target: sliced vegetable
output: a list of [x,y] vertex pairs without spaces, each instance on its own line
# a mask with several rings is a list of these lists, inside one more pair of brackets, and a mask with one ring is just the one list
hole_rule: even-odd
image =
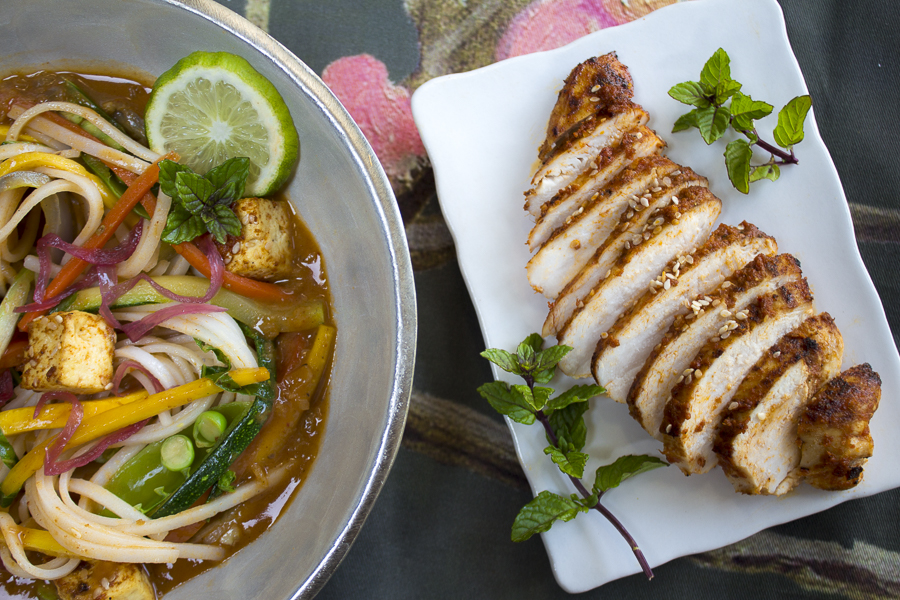
[[[25,361],[25,355],[28,345],[27,337],[26,338],[13,339],[6,348],[0,357],[0,369],[15,367],[22,365]],[[20,331],[19,335],[23,335]]]
[[201,414],[194,423],[192,431],[194,442],[198,448],[205,448],[214,446],[215,444],[224,433],[227,426],[227,422],[225,417],[221,412],[215,411],[206,411]]
[[[95,112],[102,118],[124,133],[126,133],[119,124],[115,121],[78,86],[70,80],[65,79],[66,84],[72,101]],[[107,145],[121,151],[127,150],[92,123],[77,115],[66,113],[62,113],[65,118],[81,127],[88,133],[94,136]]]
[[164,440],[160,448],[160,461],[163,467],[171,471],[180,472],[189,469],[194,460],[195,454],[194,446],[189,438],[180,434],[176,434]]
[[[22,142],[36,143],[40,143],[39,141],[32,137],[28,135],[24,134],[19,134],[17,141]],[[9,125],[0,125],[0,138],[5,139],[9,129]]]
[[[151,515],[154,519],[178,513],[190,507],[208,490],[215,485],[210,497],[219,494],[217,484],[232,464],[254,439],[270,415],[274,396],[274,343],[256,334],[255,340],[260,365],[271,365],[272,370],[262,367],[270,376],[260,380],[261,386],[253,402],[242,416],[232,423],[204,460],[191,474],[187,481],[180,487]],[[230,371],[231,378],[240,385],[247,385],[232,376],[238,371]]]
[[[135,206],[157,181],[159,171],[158,166],[154,163],[143,172],[126,191],[112,209],[106,214],[100,227],[94,235],[85,243],[84,248],[89,249],[95,249],[102,248],[112,237],[119,226]],[[76,280],[88,266],[87,262],[81,259],[73,257],[47,287],[46,296],[51,297],[58,295]],[[28,324],[45,311],[34,311],[25,314],[19,323],[20,330],[24,331]],[[168,155],[162,158],[178,158]],[[85,170],[79,165],[80,170]],[[4,163],[0,167],[1,172]]]
[[0,303],[0,354],[4,354],[16,330],[16,324],[20,316],[15,309],[27,303],[31,286],[34,280],[34,273],[26,269],[21,269],[15,278],[6,295]]
[[[261,302],[245,297],[226,289],[221,289],[209,302],[226,309],[233,318],[259,331],[267,338],[274,338],[278,333],[309,330],[323,323],[325,318],[324,305],[320,300],[297,303],[291,306]],[[177,294],[185,296],[202,296],[210,284],[205,278],[186,276],[161,276],[152,278],[159,285]],[[114,309],[145,304],[167,303],[169,299],[142,280],[131,290],[122,295],[110,306]],[[99,288],[88,288],[71,296],[59,304],[54,311],[80,310],[95,313],[100,308],[101,294]]]
[[[202,378],[195,381],[147,397],[123,406],[113,408],[101,414],[84,420],[67,445],[66,449],[76,447],[157,415],[161,412],[189,403],[222,390],[209,379]],[[0,485],[0,504],[8,507],[26,480],[36,472],[43,462],[48,446],[56,440],[55,436],[34,447],[20,460]],[[270,376],[269,371],[263,368],[250,368],[231,371],[231,378],[242,385],[249,385],[267,380]]]
[[[166,439],[147,445],[117,470],[104,487],[123,500],[145,513],[155,508],[173,491],[186,480],[186,472],[169,470],[162,464],[161,449]],[[115,516],[110,511],[104,511],[100,514],[107,516]]]
[[98,188],[106,204],[112,198],[108,189],[99,178],[89,172],[81,165],[73,160],[56,155],[43,152],[26,152],[8,159],[0,163],[0,177],[16,171],[31,171],[39,167],[47,167],[61,170],[86,177],[92,180]]
[[[44,406],[36,417],[34,414],[34,408],[30,407],[11,409],[0,411],[0,429],[5,435],[10,436],[31,431],[62,428],[68,419],[71,405],[67,404],[52,404]],[[83,401],[84,418],[88,419],[112,409],[146,398],[149,394],[144,390],[120,397],[89,401]]]

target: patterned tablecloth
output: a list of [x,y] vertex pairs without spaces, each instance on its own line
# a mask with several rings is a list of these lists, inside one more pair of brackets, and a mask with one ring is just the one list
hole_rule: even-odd
[[[415,384],[402,448],[385,487],[354,547],[319,596],[323,598],[566,598],[555,582],[543,547],[537,538],[519,545],[509,541],[509,527],[518,509],[532,498],[504,423],[483,402],[474,389],[492,377],[486,362],[478,357],[483,341],[435,195],[433,174],[410,112],[410,94],[432,77],[477,68],[512,56],[557,47],[593,31],[630,21],[674,0],[221,0],[223,4],[265,29],[320,74],[352,114],[372,144],[392,182],[406,226],[418,293],[419,339]],[[792,45],[813,98],[817,122],[842,179],[853,216],[859,247],[886,309],[896,343],[900,334],[900,166],[893,140],[900,138],[900,11],[894,0],[781,0]],[[810,598],[900,598],[900,490],[839,505],[826,512],[762,532],[736,544],[662,565],[651,583],[638,574],[586,593],[585,597]]]

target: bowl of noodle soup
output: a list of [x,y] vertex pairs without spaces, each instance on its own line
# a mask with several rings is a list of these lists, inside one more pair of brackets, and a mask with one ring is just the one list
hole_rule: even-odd
[[[46,71],[85,74],[87,85],[124,80],[149,85],[181,58],[199,49],[240,55],[276,87],[292,115],[300,142],[300,161],[281,193],[299,219],[294,228],[298,263],[328,282],[325,291],[292,289],[325,314],[322,323],[336,331],[324,370],[327,389],[319,387],[297,428],[316,428],[316,443],[291,450],[305,456],[306,466],[285,476],[276,464],[236,487],[252,499],[252,485],[264,486],[269,478],[291,480],[259,515],[246,513],[234,518],[243,528],[203,531],[183,543],[212,551],[189,549],[178,556],[216,562],[224,555],[214,549],[264,520],[265,526],[250,533],[252,540],[216,567],[204,569],[165,593],[165,598],[302,598],[314,596],[338,565],[362,525],[385,480],[397,450],[405,421],[415,353],[415,297],[403,226],[390,187],[373,151],[341,105],[313,72],[271,37],[212,1],[110,0],[11,0],[0,14],[0,78]],[[222,366],[213,348],[224,354],[231,368],[251,370],[261,365],[238,315],[254,302],[236,300],[224,312],[174,312],[163,321],[131,329],[138,342],[119,334],[115,352],[116,365],[137,363],[125,371],[132,385],[122,394],[177,389],[201,378],[203,367]],[[47,522],[55,502],[75,516],[103,497],[90,476],[46,475],[41,469],[23,485],[29,506],[10,510],[21,525]],[[153,419],[126,439],[109,442],[120,450],[97,469],[101,484],[142,449],[188,427],[204,410],[237,402],[252,403],[252,396],[225,391]],[[76,210],[62,210],[57,227],[77,246],[96,232],[105,199],[92,197],[81,175],[43,164],[33,169],[41,178],[16,183],[38,192],[44,184],[47,197],[64,192],[79,197]],[[131,246],[134,258],[118,263],[120,281],[143,272],[156,277],[190,277],[192,271],[174,255],[140,245],[149,234],[121,232],[109,248]],[[145,540],[150,552],[181,522],[167,527],[133,513],[127,527],[112,519],[128,520],[125,507],[116,515],[96,512],[96,528],[111,526],[109,554],[117,554],[115,536],[129,534]],[[5,296],[25,260],[40,277],[40,260],[11,238],[0,261]],[[117,309],[112,313],[126,328],[174,304],[166,300]],[[72,160],[83,152],[34,127],[39,114],[26,131],[50,138],[27,143],[56,145],[46,152]],[[316,335],[299,326],[301,342],[276,338],[274,344],[283,354],[315,346]],[[40,393],[19,391],[12,406],[29,409],[40,402]],[[42,440],[9,438],[20,458]],[[159,157],[128,146],[125,153],[146,165]],[[29,234],[26,217],[7,228],[23,239]],[[53,220],[53,210],[43,209],[43,220],[33,216],[34,228]],[[55,265],[69,251],[55,245],[49,254]],[[108,389],[83,403],[111,398]],[[279,314],[268,323],[277,334]],[[159,554],[152,560],[165,562],[169,555]],[[50,567],[68,564],[63,556]],[[226,492],[207,505],[229,498]],[[21,106],[10,118],[29,110]],[[83,534],[72,533],[72,544]],[[46,327],[56,329],[51,316]]]

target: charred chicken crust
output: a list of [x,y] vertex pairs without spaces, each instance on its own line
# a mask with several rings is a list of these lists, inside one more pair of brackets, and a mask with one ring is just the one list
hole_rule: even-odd
[[869,427],[869,422],[879,404],[881,395],[881,379],[867,362],[848,369],[830,381],[816,394],[799,423],[798,430],[802,446],[801,472],[808,483],[822,490],[845,490],[854,487],[862,480],[864,463],[872,454],[874,446]]
[[559,138],[583,120],[598,114],[611,115],[623,111],[630,105],[633,94],[633,80],[626,66],[619,61],[614,51],[605,55],[588,59],[574,68],[567,77],[560,92],[555,106],[549,119],[545,141],[539,152],[539,157],[543,161],[552,153]]

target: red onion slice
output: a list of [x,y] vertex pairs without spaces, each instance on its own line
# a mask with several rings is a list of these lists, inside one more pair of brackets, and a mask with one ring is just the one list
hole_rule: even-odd
[[[82,279],[68,287],[65,291],[58,295],[42,301],[14,308],[14,312],[20,313],[36,311],[42,311],[49,310],[55,307],[63,300],[69,296],[82,290],[97,285],[98,281],[96,270],[92,267],[85,275]],[[35,298],[37,298],[37,292],[35,292]]]
[[86,453],[68,460],[49,463],[45,457],[44,473],[48,476],[58,475],[68,471],[85,465],[95,460],[108,448],[114,444],[124,441],[142,429],[148,423],[149,419],[140,422],[121,429],[106,436],[94,447]]
[[0,408],[7,402],[14,397],[14,383],[10,369],[5,369],[0,377]]
[[58,474],[66,470],[51,473],[57,464],[57,459],[81,423],[83,416],[83,407],[80,401],[73,393],[64,391],[44,392],[36,406],[33,418],[37,418],[41,410],[47,401],[55,399],[65,400],[71,403],[71,408],[66,424],[63,429],[57,436],[53,443],[47,448],[44,462],[46,475]]
[[112,392],[114,396],[119,396],[119,386],[126,373],[129,368],[140,371],[149,379],[156,394],[165,389],[161,383],[146,367],[135,361],[127,360],[121,363],[117,368],[114,376]]
[[151,330],[165,321],[174,316],[203,313],[209,314],[210,313],[225,312],[227,309],[217,306],[206,304],[176,304],[178,305],[169,306],[162,308],[137,321],[122,326],[122,330],[132,342],[135,342],[145,335]]

